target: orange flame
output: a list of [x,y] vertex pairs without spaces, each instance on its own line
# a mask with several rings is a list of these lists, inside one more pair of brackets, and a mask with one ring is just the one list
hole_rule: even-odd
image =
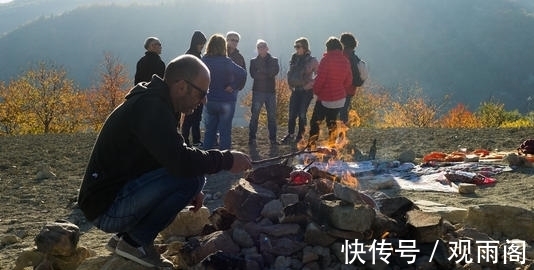
[[[354,150],[346,147],[349,143],[347,135],[349,128],[341,121],[337,121],[336,126],[332,131],[329,131],[329,137],[325,140],[317,140],[317,148],[324,147],[328,149],[335,149],[335,155],[328,155],[324,153],[314,153],[314,156],[319,160],[326,162],[326,167],[323,169],[327,171],[330,167],[335,165],[338,161],[343,160],[353,161]],[[339,179],[340,183],[354,189],[359,189],[359,180],[351,174],[347,169],[342,172],[338,172]],[[298,145],[303,148],[307,146],[306,142],[302,142]],[[326,161],[322,160],[326,157],[330,158]]]
[[353,189],[357,190],[359,186],[359,182],[357,178],[350,173],[349,171],[345,171],[341,177],[341,183]]

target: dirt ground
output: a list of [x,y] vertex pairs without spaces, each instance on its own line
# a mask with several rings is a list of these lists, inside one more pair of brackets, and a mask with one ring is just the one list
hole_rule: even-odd
[[[48,135],[0,136],[0,249],[0,269],[13,269],[15,260],[22,250],[34,246],[34,238],[45,223],[59,219],[67,219],[79,225],[82,231],[79,245],[93,249],[99,254],[108,254],[104,247],[109,235],[101,232],[93,227],[85,220],[76,206],[77,193],[81,180],[96,134],[54,134]],[[416,153],[416,162],[420,162],[422,157],[432,151],[452,152],[464,147],[470,150],[481,148],[493,151],[514,151],[524,139],[534,137],[533,129],[353,129],[348,132],[349,144],[345,149],[358,149],[365,154],[369,151],[373,139],[377,139],[377,159],[386,160],[395,160],[402,151],[411,150]],[[496,176],[497,182],[495,186],[478,189],[474,195],[465,195],[435,192],[416,192],[400,191],[392,196],[404,196],[412,200],[425,199],[463,208],[480,204],[499,204],[517,206],[534,211],[534,168],[521,167],[509,172],[504,172]],[[265,128],[258,131],[257,149],[250,149],[248,145],[248,128],[234,128],[233,143],[234,148],[250,154],[256,160],[288,153],[296,150],[286,145],[275,147],[269,147]],[[205,192],[209,194],[227,190],[242,176],[225,172],[209,176]],[[38,173],[43,167],[57,175],[51,178],[37,180]],[[211,210],[222,205],[222,199],[208,199],[205,203]],[[19,238],[15,241],[9,240],[12,234]],[[284,129],[278,132],[282,137]]]

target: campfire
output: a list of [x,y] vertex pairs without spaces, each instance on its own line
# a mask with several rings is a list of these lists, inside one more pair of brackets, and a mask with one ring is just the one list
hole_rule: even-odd
[[[357,176],[342,170],[332,173],[315,165],[320,163],[327,168],[345,160],[352,160],[353,153],[342,153],[347,142],[343,132],[339,132],[319,147],[311,148],[309,143],[299,145],[299,151],[278,157],[255,162],[255,166],[261,165],[240,179],[224,198],[224,206],[214,210],[209,217],[209,221],[198,235],[187,235],[184,243],[169,249],[166,254],[179,265],[202,265],[207,269],[338,269],[351,265],[355,267],[373,267],[405,268],[428,269],[451,269],[458,265],[472,264],[468,259],[452,257],[449,242],[465,238],[478,239],[471,235],[458,233],[453,226],[439,215],[421,211],[409,200],[403,197],[389,198],[376,198],[360,190]],[[512,265],[525,262],[505,260],[499,256],[498,263]],[[497,262],[482,262],[482,266],[496,267]],[[288,165],[290,157],[297,159],[297,165]],[[472,244],[473,253],[477,254],[477,244]],[[376,151],[376,141],[369,152]],[[477,232],[478,237],[484,234]]]

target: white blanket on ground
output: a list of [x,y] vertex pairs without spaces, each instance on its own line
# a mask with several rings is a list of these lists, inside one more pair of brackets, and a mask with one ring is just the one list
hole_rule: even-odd
[[[490,162],[465,162],[451,163],[446,166],[428,167],[424,167],[410,163],[401,164],[397,161],[382,163],[376,165],[371,161],[354,162],[332,161],[327,163],[323,162],[314,162],[311,166],[338,176],[342,176],[348,172],[357,178],[361,189],[370,189],[399,188],[404,190],[445,192],[458,193],[458,186],[454,183],[447,182],[444,174],[448,171],[459,170],[473,172],[483,172],[490,177],[504,171],[508,171],[513,170],[508,166]],[[304,165],[299,165],[296,167],[302,169]]]

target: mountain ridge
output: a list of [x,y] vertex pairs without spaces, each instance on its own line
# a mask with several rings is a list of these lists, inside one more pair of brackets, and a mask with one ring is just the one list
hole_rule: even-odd
[[[144,52],[142,42],[148,36],[158,36],[163,42],[163,58],[165,62],[187,51],[193,30],[201,30],[208,36],[214,33],[224,33],[229,30],[237,30],[243,36],[239,47],[247,62],[255,55],[255,42],[257,38],[267,39],[271,53],[279,58],[283,71],[287,69],[293,41],[300,36],[309,37],[313,56],[321,57],[326,39],[331,35],[338,36],[345,31],[353,32],[360,41],[356,53],[369,63],[371,81],[393,92],[399,87],[421,86],[430,99],[438,99],[450,94],[453,105],[462,102],[474,111],[482,101],[494,98],[505,104],[508,109],[517,109],[523,112],[533,110],[529,98],[534,87],[534,74],[532,70],[534,36],[525,32],[534,26],[533,4],[522,0],[470,1],[408,0],[401,3],[391,0],[346,2],[337,0],[326,3],[318,0],[272,1],[268,3],[257,1],[225,1],[204,0],[195,2],[181,1],[162,1],[155,5],[127,4],[89,4],[60,14],[38,18],[0,37],[0,58],[4,64],[0,66],[0,80],[9,81],[26,69],[32,61],[51,59],[64,66],[81,88],[89,88],[96,80],[96,71],[106,52],[116,56],[127,66],[131,78],[135,69],[135,63]],[[252,80],[248,77],[247,88]]]

